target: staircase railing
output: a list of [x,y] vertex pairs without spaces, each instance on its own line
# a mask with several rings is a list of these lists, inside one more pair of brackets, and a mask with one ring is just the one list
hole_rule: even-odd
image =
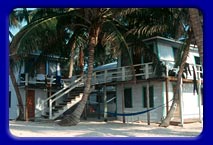
[[84,81],[83,77],[84,78],[83,76],[81,77],[74,82],[74,84],[71,84],[69,88],[69,89],[66,90],[53,99],[51,98],[50,97],[49,104],[49,119],[52,119],[52,114],[53,116],[52,112],[52,108],[53,110],[52,104],[62,97],[63,96],[67,94],[72,90],[75,88],[80,86],[81,84],[82,86],[82,81]]
[[[52,119],[52,111],[53,107],[52,105],[54,102],[62,97],[67,94],[76,87],[80,86],[83,82],[84,80],[84,76],[79,77],[77,80],[76,80],[70,83],[70,84],[63,88],[59,91],[55,93],[48,98],[44,100],[43,105],[44,107],[49,101],[49,119]],[[45,111],[46,111],[46,109],[42,110]]]

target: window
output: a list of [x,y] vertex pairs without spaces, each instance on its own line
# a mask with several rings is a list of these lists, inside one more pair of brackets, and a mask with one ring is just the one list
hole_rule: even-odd
[[34,73],[34,71],[33,70],[35,66],[34,67],[35,63],[35,60],[36,62],[35,58],[27,58],[25,61],[25,73],[35,74]]
[[9,108],[11,108],[11,91],[9,91]]
[[[197,65],[201,65],[200,58],[201,57],[194,56],[196,66]],[[203,73],[200,73],[200,77],[203,78]],[[202,71],[202,69],[201,67],[199,71]]]
[[[154,88],[155,87],[151,86],[149,88],[149,106],[150,108],[154,107]],[[146,108],[147,108],[147,100],[146,96],[147,92],[146,87],[143,87],[143,107]]]
[[195,62],[195,64],[200,65],[201,64],[200,61],[200,57],[194,56]]
[[159,43],[161,44],[158,44],[158,55],[160,59],[161,60],[174,61],[174,53],[172,47],[169,45],[163,44]]
[[132,108],[132,89],[130,88],[125,88],[124,91],[124,98],[125,108]]
[[175,62],[178,58],[178,48],[176,47],[172,47],[174,56]]

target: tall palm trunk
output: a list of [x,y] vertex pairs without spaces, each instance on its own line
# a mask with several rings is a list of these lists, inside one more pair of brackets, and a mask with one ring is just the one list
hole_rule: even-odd
[[12,66],[10,66],[9,71],[10,76],[12,83],[14,87],[18,102],[19,112],[19,117],[18,115],[17,120],[24,120],[24,108],[22,98],[18,87],[14,73]]
[[74,52],[75,46],[75,42],[73,42],[73,44],[71,46],[71,50],[70,63],[69,74],[68,78],[71,78],[73,73],[74,57],[75,56]]
[[203,64],[203,31],[201,21],[199,14],[199,13],[198,9],[194,8],[189,8],[189,12],[191,24],[193,31],[196,43],[197,44],[200,57],[201,64]]
[[84,61],[84,54],[83,49],[84,48],[80,47],[79,61],[80,75],[81,77],[83,75]]
[[91,29],[89,35],[89,55],[88,66],[88,70],[87,79],[85,85],[83,97],[81,101],[79,103],[77,107],[73,112],[73,113],[66,116],[61,120],[58,124],[62,126],[72,126],[76,125],[80,122],[80,118],[83,111],[86,105],[86,103],[88,99],[89,93],[90,95],[91,82],[93,70],[94,58],[94,51],[96,45],[97,45],[99,30],[100,32],[100,26],[98,25],[94,25]]
[[174,94],[172,105],[166,117],[159,126],[162,127],[168,127],[170,124],[171,118],[173,117],[174,113],[175,112],[177,107],[180,102],[179,101],[179,97],[178,93],[180,89],[181,80],[184,68],[184,66],[186,62],[187,57],[189,53],[190,45],[192,34],[193,33],[189,32],[189,37],[186,42],[185,48],[182,56],[182,60],[180,65],[178,75],[176,87]]

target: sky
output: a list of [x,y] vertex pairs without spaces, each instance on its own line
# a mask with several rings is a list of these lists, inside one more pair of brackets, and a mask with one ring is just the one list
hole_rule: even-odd
[[[22,21],[20,27],[10,27],[9,29],[13,35],[15,35],[19,32],[21,28],[25,26],[27,23],[26,21]],[[27,10],[34,10],[37,8],[27,8]],[[17,8],[14,10],[22,10],[22,8]],[[11,43],[11,39],[9,35],[9,40]]]

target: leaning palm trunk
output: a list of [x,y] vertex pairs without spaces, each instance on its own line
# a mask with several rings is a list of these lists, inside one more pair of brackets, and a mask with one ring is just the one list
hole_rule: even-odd
[[189,8],[189,12],[191,24],[193,31],[196,43],[197,44],[200,57],[201,64],[203,64],[203,31],[201,21],[199,14],[199,13],[198,9],[193,8]]
[[186,42],[185,48],[182,56],[182,60],[180,65],[178,75],[176,87],[174,94],[172,105],[166,117],[159,126],[162,127],[168,127],[170,124],[171,118],[173,117],[174,113],[175,112],[177,107],[180,102],[179,101],[179,97],[178,93],[180,89],[181,80],[184,69],[184,66],[186,62],[187,57],[189,52],[191,39],[191,35],[192,35],[190,31],[189,33],[189,37]]
[[88,70],[87,79],[85,85],[83,97],[81,101],[79,103],[77,107],[72,114],[70,114],[64,117],[58,124],[62,126],[72,126],[76,125],[80,122],[80,118],[82,113],[84,109],[90,93],[91,84],[91,80],[93,71],[94,55],[94,49],[97,44],[98,36],[100,29],[100,27],[98,26],[96,26],[92,28],[90,32],[89,43],[89,55]]
[[14,72],[12,66],[11,67],[10,65],[9,72],[11,79],[12,83],[14,87],[18,102],[19,112],[19,117],[18,115],[17,120],[24,120],[24,109],[21,95],[17,84],[16,79],[14,75]]

